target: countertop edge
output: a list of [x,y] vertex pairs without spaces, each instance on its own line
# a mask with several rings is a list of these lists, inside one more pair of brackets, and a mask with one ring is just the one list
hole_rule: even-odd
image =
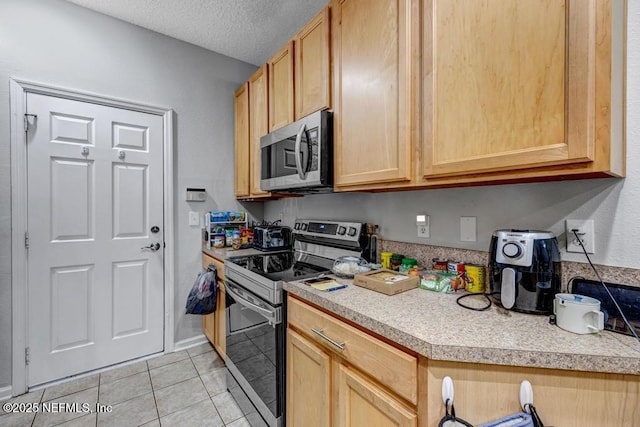
[[420,355],[432,360],[454,362],[475,363],[517,367],[553,369],[599,373],[633,375],[640,375],[640,359],[625,357],[582,354],[573,354],[497,348],[493,347],[463,347],[429,343],[424,340],[376,319],[327,299],[315,291],[308,290],[293,283],[285,283],[283,287],[286,291],[354,323]]

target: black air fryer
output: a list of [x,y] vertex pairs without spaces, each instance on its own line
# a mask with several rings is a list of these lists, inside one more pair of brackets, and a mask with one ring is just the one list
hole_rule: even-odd
[[539,314],[551,314],[553,310],[553,301],[561,286],[561,270],[560,255],[557,240],[553,233],[548,231],[520,230],[498,230],[493,233],[490,247],[489,270],[491,292],[493,301],[507,309],[526,313]]

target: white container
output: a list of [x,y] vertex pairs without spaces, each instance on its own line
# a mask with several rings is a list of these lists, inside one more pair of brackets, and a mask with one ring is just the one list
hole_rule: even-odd
[[554,304],[554,313],[556,317],[556,325],[563,329],[578,334],[596,333],[604,329],[604,315],[600,310],[600,301],[594,298],[576,294],[567,294],[559,293],[555,295]]

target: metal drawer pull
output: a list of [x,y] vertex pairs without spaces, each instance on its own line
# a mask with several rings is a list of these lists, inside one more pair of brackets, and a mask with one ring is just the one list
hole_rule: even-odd
[[314,329],[316,328],[311,328],[312,332],[313,332],[330,343],[336,347],[341,351],[344,351],[345,347],[345,342],[341,343],[339,343],[325,335],[322,330]]

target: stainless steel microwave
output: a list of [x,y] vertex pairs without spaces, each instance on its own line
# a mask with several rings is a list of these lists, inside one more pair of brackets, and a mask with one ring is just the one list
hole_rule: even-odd
[[264,136],[260,140],[261,179],[260,184],[262,190],[284,193],[297,193],[302,194],[328,192],[333,192],[333,171],[332,142],[333,138],[332,113],[327,111],[318,111],[309,115]]

